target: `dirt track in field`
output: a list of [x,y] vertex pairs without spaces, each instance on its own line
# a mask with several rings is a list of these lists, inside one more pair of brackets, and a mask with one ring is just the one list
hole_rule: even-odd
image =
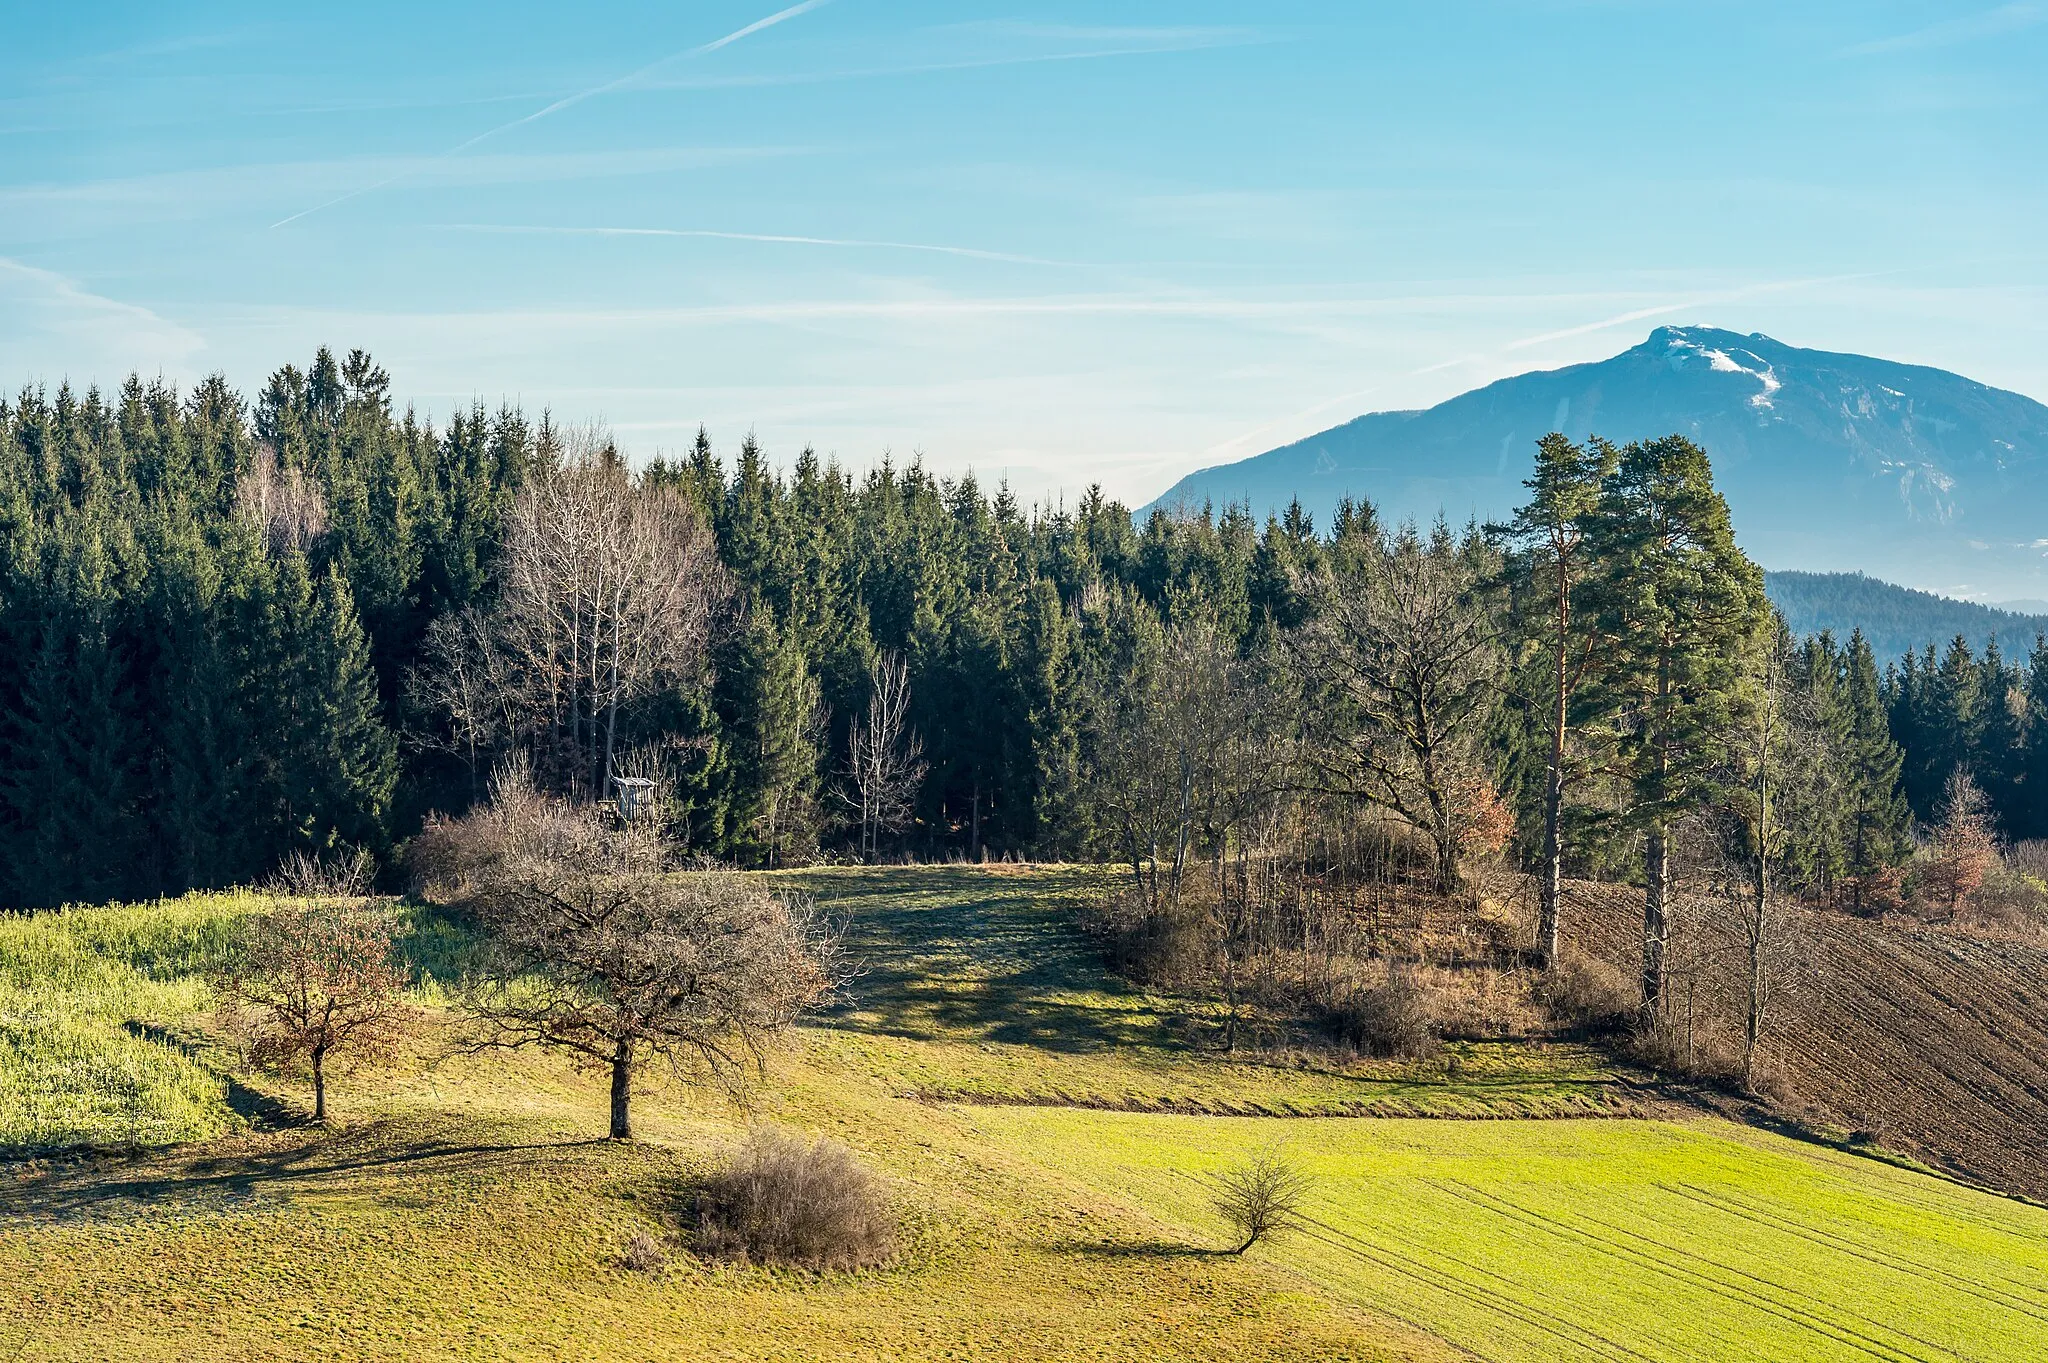
[[[1834,913],[1798,911],[1798,927],[1805,964],[1800,985],[1788,991],[1764,1051],[1767,1073],[1787,1090],[1785,1106],[1806,1119],[1869,1133],[1883,1146],[1966,1179],[2048,1203],[2048,948],[1976,938],[1943,927],[1865,920]],[[1569,924],[1578,947],[1632,972],[1640,958],[1640,892],[1616,886],[1574,886]]]

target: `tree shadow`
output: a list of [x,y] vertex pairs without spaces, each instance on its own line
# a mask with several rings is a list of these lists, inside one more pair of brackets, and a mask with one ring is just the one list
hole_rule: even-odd
[[225,1085],[226,1105],[255,1131],[274,1131],[302,1127],[310,1121],[309,1115],[286,1101],[246,1085],[232,1074],[219,1071],[207,1054],[207,1049],[190,1038],[153,1023],[127,1019],[120,1025],[130,1036],[177,1051],[194,1062],[219,1074]]
[[1233,1257],[1228,1250],[1186,1244],[1156,1238],[1141,1240],[1095,1240],[1073,1239],[1054,1242],[1050,1247],[1054,1252],[1094,1258],[1125,1259],[1224,1258]]
[[1137,1045],[1156,1046],[1169,1039],[1182,1016],[1122,982],[1105,967],[1092,943],[1046,899],[1071,894],[1073,887],[1022,876],[1013,881],[941,867],[896,868],[881,872],[838,873],[816,886],[820,902],[847,915],[846,948],[862,970],[846,1001],[826,1015],[840,1028],[914,1039],[964,1038],[1074,1053]]
[[[123,1219],[155,1211],[206,1210],[245,1204],[382,1170],[447,1176],[527,1164],[538,1153],[605,1144],[604,1138],[493,1143],[483,1142],[415,1141],[393,1123],[380,1121],[331,1134],[310,1126],[299,1128],[314,1138],[275,1148],[157,1153],[127,1157],[110,1171],[104,1159],[82,1160],[56,1166],[0,1190],[0,1220]],[[391,1189],[390,1196],[407,1196],[403,1189]]]

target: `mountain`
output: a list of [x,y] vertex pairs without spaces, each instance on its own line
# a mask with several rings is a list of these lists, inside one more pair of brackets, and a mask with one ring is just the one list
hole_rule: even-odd
[[1768,568],[1825,572],[1861,570],[1894,581],[2008,597],[2048,596],[2048,405],[1937,369],[1790,346],[1767,337],[1699,327],[1660,327],[1641,344],[1607,360],[1508,378],[1424,410],[1373,413],[1254,458],[1189,474],[1152,505],[1170,508],[1244,501],[1261,514],[1297,498],[1322,521],[1344,495],[1369,499],[1390,519],[1498,518],[1519,502],[1537,438],[1556,429],[1576,439],[1597,433],[1617,442],[1678,432],[1707,448],[1745,548]]
[[2030,614],[1952,599],[1891,584],[1857,573],[1818,573],[1774,570],[1766,573],[1766,590],[1796,636],[1830,629],[1845,642],[1853,629],[1862,629],[1881,665],[1932,643],[1943,649],[1957,634],[1965,637],[1979,654],[1994,635],[2008,660],[2023,659],[2031,650],[2037,635],[2048,633],[2048,613]]

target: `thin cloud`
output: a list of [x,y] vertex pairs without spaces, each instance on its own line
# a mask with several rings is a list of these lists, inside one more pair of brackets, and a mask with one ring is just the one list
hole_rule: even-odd
[[[1349,298],[1260,299],[1223,296],[1169,296],[1133,293],[1071,293],[1036,296],[923,295],[891,298],[809,299],[757,302],[552,309],[492,309],[458,312],[372,313],[293,309],[289,315],[299,318],[317,317],[331,328],[400,321],[417,326],[472,329],[487,334],[523,327],[559,330],[658,327],[725,322],[783,324],[845,319],[924,321],[1057,317],[1148,317],[1288,326],[1324,319],[1369,318],[1410,315],[1436,316],[1494,305],[1506,300],[1484,295],[1426,295]],[[1565,298],[1520,295],[1511,300],[1520,304],[1561,304]],[[240,317],[269,316],[272,310],[256,309]]]
[[[1628,312],[1594,322],[1522,338],[1505,344],[1501,349],[1509,353],[1558,340],[1566,339],[1705,305],[1711,299],[1701,298],[1688,301],[1674,302]],[[1431,366],[1432,369],[1449,366]],[[1430,372],[1421,369],[1417,373]]]
[[386,180],[405,179],[446,186],[474,186],[621,177],[705,168],[752,160],[814,154],[805,147],[654,147],[612,151],[528,153],[489,153],[452,160],[444,157],[369,157],[334,160],[259,163],[165,172],[103,180],[0,187],[0,207],[166,205],[184,213],[199,205],[273,199],[280,190],[306,192],[339,176],[379,174]]
[[1213,41],[1098,48],[1074,51],[945,61],[812,72],[757,74],[650,81],[643,89],[721,89],[809,85],[845,81],[943,73],[1056,62],[1086,61],[1128,56],[1161,55],[1249,45],[1243,40]]
[[830,0],[804,0],[800,3],[777,12],[713,41],[670,54],[625,75],[558,99],[536,111],[471,137],[444,154],[453,156],[494,136],[538,121],[595,97],[630,86],[663,67],[674,62],[715,52],[744,38],[820,7]]
[[1695,308],[1761,294],[1870,279],[1905,273],[1901,270],[1884,270],[1765,282],[1697,296],[1693,299],[1662,304],[1635,310],[1597,321],[1515,340],[1502,346],[1502,352],[1511,352]]
[[1940,22],[1898,36],[1865,42],[1844,49],[1845,56],[1868,56],[1957,45],[2026,29],[2048,21],[2048,6],[2038,3],[2009,3],[1982,12]]
[[[821,7],[831,0],[802,0],[798,4],[787,7],[710,42],[672,53],[618,78],[557,99],[541,109],[475,135],[440,154],[436,161],[454,157],[483,141],[519,127],[531,124],[589,99],[631,85],[672,62],[715,52],[747,37]],[[395,183],[405,176],[403,172],[331,199],[270,224],[275,229]]]
[[1240,26],[1116,26],[1046,23],[1004,19],[957,22],[930,31],[991,35],[1009,39],[1031,39],[1058,42],[1180,44],[1201,46],[1244,45],[1270,40],[1256,30]]
[[522,235],[683,238],[723,240],[771,244],[791,244],[854,249],[878,249],[937,254],[1006,263],[1065,268],[1101,268],[1082,262],[1064,261],[962,246],[869,239],[844,239],[802,235],[753,233],[715,230],[592,226],[539,226],[468,224],[447,224],[441,230]]
[[168,361],[175,364],[206,347],[205,338],[149,309],[91,292],[66,275],[0,256],[0,309],[10,318],[5,337],[0,335],[0,356],[26,371],[39,365],[53,338],[65,340],[64,353],[89,355],[92,364],[110,372],[154,368]]

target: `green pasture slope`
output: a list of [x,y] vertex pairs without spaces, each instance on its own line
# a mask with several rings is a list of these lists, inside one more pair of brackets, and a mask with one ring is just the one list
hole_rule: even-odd
[[[676,1228],[669,1198],[737,1136],[744,1118],[703,1094],[652,1090],[632,1149],[588,1139],[604,1128],[602,1082],[541,1056],[441,1060],[431,1031],[399,1072],[338,1084],[339,1129],[322,1133],[278,1121],[293,1085],[236,1072],[206,1038],[203,964],[229,922],[254,902],[225,896],[0,923],[0,1142],[182,1143],[149,1150],[14,1163],[0,1180],[0,1359],[969,1358],[2034,1360],[2048,1356],[2048,1212],[1882,1163],[1651,1106],[1592,1053],[1507,1046],[1464,1048],[1455,1070],[1215,1054],[1215,1020],[1201,1008],[1120,987],[1066,924],[1100,872],[931,868],[786,876],[844,913],[863,972],[846,1002],[781,1056],[757,1117],[844,1138],[889,1177],[904,1217],[907,1261],[897,1269],[827,1280],[678,1261],[657,1279],[624,1271],[617,1250],[634,1228]],[[1239,1259],[1221,1254],[1202,1179],[1244,1153],[1278,1144],[1317,1177],[1307,1232]],[[420,1002],[432,1017],[458,930],[422,913]]]

